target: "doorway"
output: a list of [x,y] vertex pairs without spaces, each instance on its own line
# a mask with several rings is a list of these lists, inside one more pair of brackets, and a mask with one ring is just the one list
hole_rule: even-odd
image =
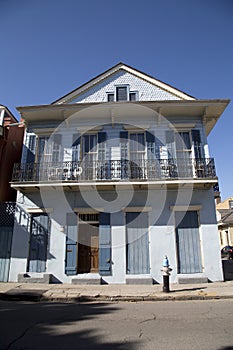
[[99,214],[79,214],[78,229],[78,273],[97,273],[99,269]]

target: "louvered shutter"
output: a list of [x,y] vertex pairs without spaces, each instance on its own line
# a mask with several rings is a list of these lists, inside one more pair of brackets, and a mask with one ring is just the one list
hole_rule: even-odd
[[49,227],[49,217],[45,214],[33,214],[31,218],[30,235],[30,246],[29,253],[28,268],[30,272],[46,272],[47,250],[48,241]]
[[68,275],[75,275],[77,272],[77,218],[76,214],[72,213],[68,213],[67,215],[66,230],[66,248],[65,269],[65,273]]
[[76,162],[80,161],[80,139],[81,139],[79,134],[74,134],[73,136],[72,153],[72,161],[75,162]]
[[100,275],[110,275],[111,273],[111,235],[110,218],[110,214],[101,212],[99,215],[99,271]]
[[168,159],[173,158],[175,158],[175,144],[174,131],[172,130],[167,130],[166,133],[166,144],[168,155]]
[[198,215],[196,211],[190,211],[186,212],[175,212],[176,224],[176,237],[177,241],[178,261],[178,273],[182,273],[186,274],[202,272],[201,251],[200,244],[199,228],[198,219]]
[[126,223],[127,227],[126,232],[126,264],[127,274],[146,274],[150,272],[149,263],[149,248],[148,225],[148,213],[126,212]]
[[26,145],[26,163],[34,163],[35,159],[36,141],[36,137],[37,136],[28,134],[27,136]]
[[192,130],[192,139],[194,147],[194,150],[195,158],[198,159],[202,158],[202,147],[201,142],[200,131],[198,130]]

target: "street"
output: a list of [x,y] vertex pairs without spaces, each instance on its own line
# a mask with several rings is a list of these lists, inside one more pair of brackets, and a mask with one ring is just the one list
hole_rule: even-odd
[[115,303],[79,303],[75,304],[55,303],[8,302],[0,302],[0,350],[27,349],[103,349],[116,349],[120,350],[127,349],[165,349],[180,350],[184,349],[225,350],[233,349],[233,300],[228,300],[196,301],[179,301],[147,302],[131,303],[127,302]]

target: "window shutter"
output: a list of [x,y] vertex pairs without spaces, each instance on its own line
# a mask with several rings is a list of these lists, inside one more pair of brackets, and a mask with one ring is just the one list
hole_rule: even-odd
[[128,132],[126,131],[121,131],[120,134],[120,142],[121,154],[121,158],[122,162],[124,160],[128,160],[129,156],[128,153]]
[[36,141],[36,136],[34,135],[27,135],[28,138],[27,143],[27,148],[26,159],[26,163],[33,163],[35,160]]
[[98,135],[98,160],[101,161],[105,161],[106,159],[106,142],[107,136],[106,132],[99,132]]
[[33,272],[45,272],[46,270],[47,253],[48,237],[49,232],[50,222],[49,218],[47,214],[33,214],[31,218],[30,231],[29,255],[28,264],[28,271]]
[[190,211],[186,212],[175,212],[176,226],[176,236],[178,256],[178,273],[197,273],[202,272],[201,250],[200,245],[200,237],[199,230],[198,215],[196,211]]
[[77,162],[80,161],[80,142],[81,138],[79,134],[74,134],[73,136],[72,153],[72,160],[73,162]]
[[127,274],[147,274],[150,272],[149,259],[149,247],[148,224],[148,213],[131,212],[127,212],[126,215],[126,269]]
[[174,131],[172,130],[167,130],[165,134],[166,138],[166,143],[168,155],[169,160],[171,158],[175,158],[175,146]]
[[173,143],[174,141],[174,132],[171,130],[167,130],[166,133],[166,143]]
[[53,138],[52,151],[52,162],[58,162],[62,161],[62,157],[61,153],[62,145],[61,143],[62,137],[60,134],[55,134]]
[[155,159],[156,157],[156,152],[155,135],[150,132],[146,131],[146,140],[147,154],[147,158],[150,159]]
[[194,143],[199,143],[197,144],[201,143],[200,132],[199,130],[192,130],[192,139]]
[[99,271],[100,275],[110,275],[111,273],[111,235],[110,218],[110,214],[101,212],[99,215]]
[[126,131],[121,131],[120,134],[120,138],[121,142],[128,142],[128,132]]
[[198,159],[202,158],[202,153],[203,155],[202,149],[200,133],[200,130],[192,130],[192,139],[194,146],[194,150],[195,158]]
[[65,269],[65,273],[68,275],[75,275],[77,272],[77,218],[76,214],[72,213],[68,213],[67,215],[66,222],[66,230],[67,228],[66,235],[66,250]]
[[106,132],[99,132],[98,135],[98,143],[102,143],[106,141]]

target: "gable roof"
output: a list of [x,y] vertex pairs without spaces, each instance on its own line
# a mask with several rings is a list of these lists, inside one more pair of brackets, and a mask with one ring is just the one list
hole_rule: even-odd
[[80,86],[62,97],[51,103],[54,104],[61,104],[66,103],[78,96],[80,94],[94,86],[110,76],[121,70],[123,70],[140,78],[174,95],[174,97],[178,97],[183,100],[196,100],[194,97],[183,92],[170,85],[163,82],[130,66],[120,62],[114,66]]
[[223,223],[230,224],[228,223],[233,223],[233,210],[231,209],[220,209],[218,210],[221,215],[221,220],[219,220]]

